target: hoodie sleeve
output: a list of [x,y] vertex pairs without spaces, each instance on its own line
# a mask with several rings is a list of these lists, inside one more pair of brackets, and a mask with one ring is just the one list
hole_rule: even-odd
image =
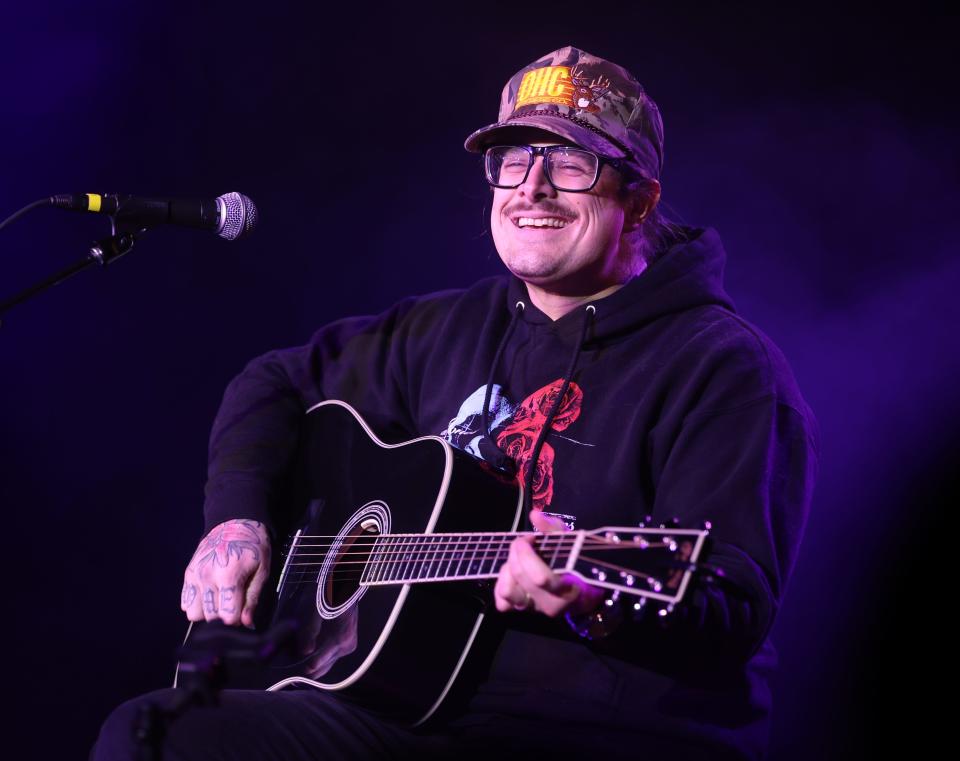
[[773,622],[795,561],[810,504],[818,463],[818,433],[816,420],[799,394],[788,367],[773,346],[763,352],[743,351],[706,373],[690,375],[691,398],[697,398],[671,434],[659,443],[661,451],[654,468],[654,518],[661,523],[676,517],[682,526],[697,527],[708,521],[711,525],[711,540],[705,562],[721,569],[723,575],[712,583],[698,579],[682,603],[667,619],[626,625],[616,638],[624,646],[638,627],[662,632],[659,643],[678,654],[696,653],[713,662],[745,662],[760,648]]
[[340,399],[353,405],[380,434],[390,439],[393,433],[412,429],[404,384],[406,347],[412,332],[414,299],[407,299],[378,317],[356,317],[335,322],[318,331],[305,346],[271,352],[254,360],[228,385],[211,431],[204,510],[205,532],[226,519],[247,518],[262,521],[272,530],[276,527],[275,515],[285,479],[294,457],[300,428],[306,409],[326,399]]
[[810,504],[817,466],[816,433],[808,412],[796,409],[775,397],[767,397],[730,409],[689,416],[668,458],[656,498],[655,511],[659,516],[680,516],[683,523],[694,526],[708,520],[712,527],[708,564],[721,568],[724,575],[712,583],[698,583],[688,604],[681,607],[674,628],[694,634],[702,633],[710,647],[748,658],[759,648],[773,622],[795,560]]

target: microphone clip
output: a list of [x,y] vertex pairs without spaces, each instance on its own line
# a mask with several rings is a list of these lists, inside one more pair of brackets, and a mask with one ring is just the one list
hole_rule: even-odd
[[116,232],[112,235],[96,241],[88,253],[89,257],[101,266],[105,266],[121,257],[132,250],[136,239],[134,234],[130,232]]

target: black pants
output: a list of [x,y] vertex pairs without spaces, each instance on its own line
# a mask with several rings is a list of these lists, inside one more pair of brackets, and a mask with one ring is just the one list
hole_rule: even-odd
[[583,758],[601,753],[607,758],[692,759],[720,759],[715,751],[699,747],[678,747],[675,740],[658,739],[619,729],[600,728],[593,725],[493,714],[468,714],[430,732],[420,732],[391,723],[330,694],[312,689],[274,692],[229,690],[222,692],[218,706],[192,707],[170,724],[160,741],[162,752],[156,753],[135,738],[136,729],[145,704],[167,709],[180,693],[166,688],[123,703],[106,719],[90,761],[201,761],[303,761],[323,759],[433,759],[510,758],[528,753],[548,754],[553,758]]

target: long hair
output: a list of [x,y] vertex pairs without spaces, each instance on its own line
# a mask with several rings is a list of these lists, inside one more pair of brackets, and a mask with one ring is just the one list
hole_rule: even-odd
[[[661,199],[646,216],[635,234],[635,253],[643,259],[645,267],[649,267],[672,245],[686,237],[686,226],[671,217],[664,209],[664,203]],[[624,174],[620,189],[621,198],[634,196],[641,204],[649,201],[651,180],[639,174]]]

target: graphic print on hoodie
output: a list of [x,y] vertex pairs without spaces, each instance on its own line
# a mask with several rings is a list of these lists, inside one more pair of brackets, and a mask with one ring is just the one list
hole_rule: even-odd
[[[534,447],[563,384],[563,379],[559,378],[533,392],[519,404],[513,404],[502,392],[502,387],[496,383],[492,386],[490,414],[491,418],[491,433],[495,434],[497,446],[516,463],[518,483],[526,483],[530,470]],[[449,443],[483,459],[483,448],[479,445],[486,432],[482,431],[483,405],[486,387],[482,385],[466,399],[441,435]],[[552,503],[554,476],[554,449],[545,439],[535,466],[532,494],[532,508],[545,511]],[[584,393],[576,383],[571,382],[550,427],[550,433],[556,434],[572,425],[580,415]]]

